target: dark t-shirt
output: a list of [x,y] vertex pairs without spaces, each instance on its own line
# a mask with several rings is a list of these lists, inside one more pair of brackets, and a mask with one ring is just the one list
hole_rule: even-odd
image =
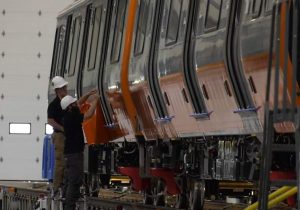
[[63,122],[64,129],[66,138],[65,143],[64,154],[71,154],[83,152],[84,148],[84,137],[82,128],[82,124],[84,116],[79,110],[77,112],[71,111],[73,112],[67,111],[65,112]]
[[52,118],[53,119],[58,123],[61,125],[62,125],[62,121],[63,117],[64,114],[60,104],[60,99],[57,97],[49,104],[47,112],[48,118]]

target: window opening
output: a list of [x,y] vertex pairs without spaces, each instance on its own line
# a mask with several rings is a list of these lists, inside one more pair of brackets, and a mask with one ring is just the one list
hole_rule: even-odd
[[57,52],[59,40],[59,36],[60,32],[58,31],[61,29],[57,28],[56,31],[55,35],[55,39],[53,51],[52,62],[51,71],[51,75],[50,75],[52,79],[55,75],[56,70],[55,72],[57,57]]
[[144,45],[146,34],[147,24],[149,12],[149,0],[145,0],[140,2],[140,6],[139,10],[138,21],[136,31],[135,46],[134,51],[134,55],[139,55],[143,53]]
[[77,54],[79,43],[80,33],[82,18],[81,16],[77,17],[76,17],[73,23],[73,25],[71,31],[71,38],[69,44],[70,48],[70,52],[68,53],[67,64],[68,64],[66,70],[67,68],[68,75],[70,76],[74,75],[77,64]]
[[57,60],[59,60],[55,63],[57,63],[56,70],[56,75],[61,75],[61,71],[63,55],[63,45],[65,33],[65,26],[61,26],[59,31],[60,31],[59,35],[58,46],[58,51]]
[[120,53],[121,48],[122,38],[124,27],[125,16],[126,10],[127,0],[117,1],[117,15],[115,21],[115,25],[113,38],[111,56],[111,63],[117,62],[119,61]]
[[219,22],[221,10],[222,2],[222,0],[210,0],[208,1],[207,10],[205,24],[205,29],[210,31],[213,30],[217,30]]
[[182,4],[182,0],[173,0],[170,5],[168,19],[168,26],[166,36],[166,45],[168,45],[173,44],[177,42],[179,26],[180,21]]
[[96,8],[91,21],[92,26],[91,30],[92,30],[91,34],[88,58],[88,69],[91,70],[95,68],[96,59],[97,55],[97,51],[99,40],[99,34],[101,26],[102,8],[102,6]]
[[259,17],[261,9],[261,2],[262,4],[261,0],[253,0],[253,4],[252,8],[253,18],[255,18]]
[[197,19],[195,27],[194,32],[196,36],[199,35],[203,34],[205,23],[205,17],[207,5],[206,2],[202,1],[199,2],[199,3]]
[[69,74],[70,70],[70,61],[72,48],[73,44],[74,34],[74,22],[72,22],[70,32],[69,42],[68,44],[67,57],[65,69],[65,73]]
[[64,44],[64,49],[63,56],[62,67],[61,67],[63,72],[62,73],[61,71],[62,75],[66,73],[67,73],[68,69],[65,67],[67,66],[66,62],[69,50],[69,40],[73,39],[69,37],[74,35],[71,35],[72,19],[72,15],[69,15],[67,19],[67,23],[66,28]]
[[265,7],[265,11],[267,12],[271,12],[271,11],[273,7],[274,0],[266,0]]

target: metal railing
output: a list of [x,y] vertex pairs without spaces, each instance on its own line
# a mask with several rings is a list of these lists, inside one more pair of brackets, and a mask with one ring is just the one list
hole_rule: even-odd
[[[283,179],[274,181],[270,181],[270,175],[272,160],[272,153],[277,147],[276,151],[288,152],[296,152],[296,178],[300,175],[299,167],[300,137],[300,130],[299,126],[300,116],[300,97],[299,85],[300,77],[298,67],[299,54],[298,43],[299,31],[298,27],[299,9],[299,0],[275,0],[272,12],[272,26],[270,40],[269,61],[267,81],[266,99],[265,108],[264,138],[262,152],[262,156],[260,172],[260,183],[259,210],[266,210],[270,204],[268,197],[270,189],[270,185],[278,186],[293,185],[300,186],[299,177],[294,180]],[[290,126],[286,127],[280,132],[293,132],[295,140],[295,145],[289,145],[279,145],[274,142],[275,135],[279,132],[276,127],[278,124]],[[298,208],[300,208],[300,193],[298,193]]]

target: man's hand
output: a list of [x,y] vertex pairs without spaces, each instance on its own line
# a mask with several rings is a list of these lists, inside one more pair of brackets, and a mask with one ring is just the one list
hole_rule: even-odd
[[95,94],[90,95],[88,99],[88,102],[91,103],[92,103],[92,102],[97,100],[97,102],[100,98],[99,94],[97,93],[93,93]]
[[98,93],[97,89],[94,89],[88,92],[89,97],[90,96],[94,94],[97,94]]
[[[77,102],[79,106],[80,106],[86,102],[88,100],[89,103],[93,97],[94,94],[98,94],[98,91],[95,89],[94,89],[90,91],[80,98],[79,99]],[[91,99],[90,97],[91,95]]]
[[99,100],[100,98],[99,94],[97,93],[95,94],[94,95],[95,99]]
[[90,105],[89,109],[84,113],[84,120],[88,119],[92,117],[97,107],[97,105],[99,101],[99,95],[100,94],[96,93],[94,94],[89,97]]

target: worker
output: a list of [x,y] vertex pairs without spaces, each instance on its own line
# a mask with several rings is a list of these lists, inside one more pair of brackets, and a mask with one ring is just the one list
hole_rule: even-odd
[[48,124],[53,127],[52,141],[54,145],[55,153],[55,163],[54,168],[53,185],[53,189],[54,195],[58,193],[59,189],[63,185],[64,165],[64,150],[65,138],[63,124],[62,126],[63,111],[60,105],[60,102],[63,97],[67,95],[67,84],[69,83],[59,76],[55,76],[52,80],[52,87],[55,91],[56,96],[53,101],[49,104],[47,112],[48,118]]
[[[83,183],[83,175],[84,177],[83,165],[84,136],[82,126],[83,121],[92,117],[94,113],[98,103],[99,99],[99,95],[92,92],[85,97],[78,100],[69,95],[65,96],[61,101],[61,106],[63,110],[65,110],[63,122],[66,138],[64,151],[64,155],[66,164],[65,177],[67,187],[66,191],[65,210],[75,210],[76,202],[80,196],[80,188]],[[89,108],[84,114],[80,112],[80,107],[88,98],[91,99]]]

